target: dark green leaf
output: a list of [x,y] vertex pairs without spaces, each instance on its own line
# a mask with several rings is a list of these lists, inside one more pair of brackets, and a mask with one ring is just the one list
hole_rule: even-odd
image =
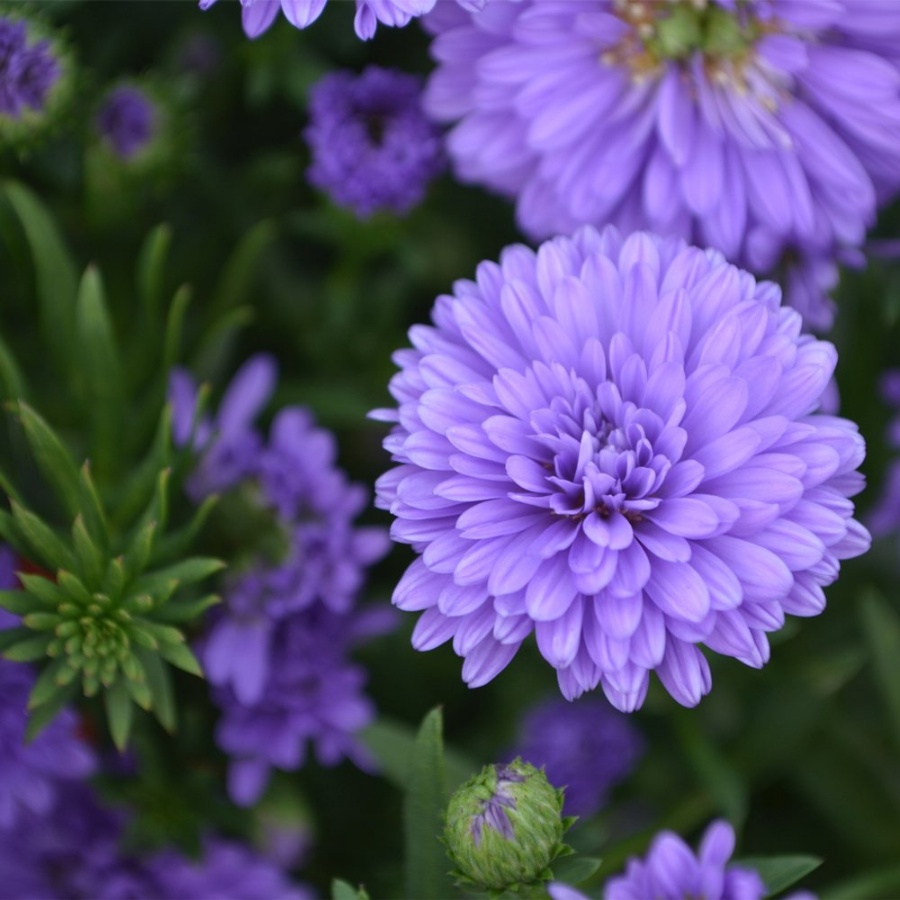
[[41,705],[36,707],[30,712],[25,735],[27,741],[33,741],[38,735],[73,698],[77,689],[77,682],[71,681],[52,695],[48,701]]
[[53,530],[35,515],[14,501],[11,501],[13,515],[18,532],[41,563],[52,569],[64,568],[71,570],[76,567],[76,560],[74,555]]
[[152,708],[160,723],[170,734],[176,730],[176,717],[170,670],[162,663],[158,654],[148,650],[138,649],[135,655],[143,666],[146,676],[147,682],[152,698]]
[[212,303],[213,314],[217,316],[247,301],[258,267],[261,254],[275,237],[275,227],[272,221],[262,221],[252,228],[242,239],[225,264]]
[[57,604],[46,602],[43,598],[34,596],[33,592],[21,590],[2,590],[0,594],[0,607],[18,616],[24,616],[39,610],[44,611],[48,607],[55,608]]
[[169,644],[160,645],[158,652],[161,657],[178,668],[188,673],[203,678],[203,673],[202,668],[191,650],[184,644],[169,643]]
[[823,860],[810,856],[794,855],[790,856],[762,857],[743,858],[739,860],[734,860],[735,864],[757,871],[766,886],[769,896],[775,895],[791,886],[821,865]]
[[47,634],[34,635],[34,631],[26,630],[32,637],[26,638],[8,647],[2,653],[7,659],[17,662],[33,662],[46,656],[46,650],[54,636]]
[[177,291],[170,306],[166,324],[161,370],[166,377],[179,358],[185,314],[191,298],[190,287],[182,286]]
[[31,690],[28,701],[28,709],[34,709],[52,700],[53,696],[61,690],[65,690],[65,685],[59,683],[58,678],[63,669],[68,667],[65,659],[56,659],[44,668]]
[[104,509],[92,477],[89,460],[85,460],[80,470],[81,510],[88,532],[104,554],[108,552],[109,546],[109,530]]
[[581,884],[593,876],[599,870],[603,859],[592,857],[574,855],[560,858],[551,864],[554,879],[575,886]]
[[0,630],[0,652],[4,652],[9,647],[23,640],[30,639],[34,633],[29,629],[22,627],[14,627]]
[[161,564],[172,558],[182,558],[190,552],[211,511],[216,507],[219,499],[217,495],[212,495],[204,499],[197,509],[189,522],[184,526],[163,536],[161,540],[156,542],[152,556],[155,563]]
[[892,865],[887,867],[872,870],[856,875],[829,888],[821,893],[821,900],[881,900],[900,896],[900,865]]
[[369,900],[369,894],[361,887],[358,889],[353,888],[350,884],[345,881],[334,878],[331,885],[332,900]]
[[77,515],[72,527],[72,536],[74,548],[80,565],[80,571],[89,590],[94,591],[100,590],[106,570],[107,561],[103,552],[94,542],[86,527],[82,515]]
[[133,706],[131,697],[124,681],[119,680],[104,692],[104,702],[111,736],[115,745],[120,752],[124,751],[127,745],[133,718]]
[[163,301],[165,272],[165,266],[172,235],[169,225],[161,224],[148,235],[141,249],[138,261],[137,284],[140,296],[145,308],[147,321],[156,322]]
[[150,558],[157,529],[157,522],[149,521],[140,528],[129,546],[124,553],[124,560],[126,580],[130,580],[138,576],[145,568]]
[[156,619],[171,623],[185,623],[195,620],[200,616],[210,607],[221,602],[221,597],[213,594],[190,600],[182,601],[173,601],[166,604],[154,614]]
[[20,400],[26,396],[26,391],[24,377],[12,353],[2,338],[0,338],[0,393],[0,398],[10,400]]
[[223,377],[226,364],[241,331],[254,319],[255,311],[252,307],[244,306],[232,310],[221,316],[205,331],[198,348],[191,358],[190,368],[199,378],[217,381]]
[[877,680],[893,731],[896,746],[900,749],[900,616],[873,590],[863,596],[860,610],[864,629],[870,648],[876,672]]
[[414,745],[404,805],[404,820],[406,875],[406,896],[412,900],[438,900],[454,895],[448,873],[449,865],[441,840],[442,820],[447,801],[443,758],[442,713],[439,707],[426,715],[420,728]]
[[155,596],[163,590],[171,581],[176,581],[180,584],[189,584],[198,582],[221,570],[226,564],[220,560],[208,557],[193,557],[165,568],[144,574],[137,578],[131,588],[132,593],[145,593]]

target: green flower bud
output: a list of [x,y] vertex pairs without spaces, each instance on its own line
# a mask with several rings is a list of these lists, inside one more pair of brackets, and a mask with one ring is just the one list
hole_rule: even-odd
[[553,877],[548,867],[555,857],[570,851],[561,840],[568,823],[562,816],[563,792],[550,784],[542,770],[517,759],[513,763],[488,766],[458,789],[451,799],[447,811],[444,836],[450,858],[457,868],[455,874],[465,885],[481,891],[502,892],[536,884]]

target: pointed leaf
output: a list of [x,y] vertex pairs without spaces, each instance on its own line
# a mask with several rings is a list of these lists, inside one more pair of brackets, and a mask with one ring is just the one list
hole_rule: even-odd
[[2,590],[0,594],[0,607],[15,615],[22,616],[27,615],[39,610],[44,610],[48,608],[55,608],[56,604],[46,603],[42,598],[34,596],[33,592],[28,592],[24,590]]
[[17,530],[33,554],[38,557],[40,562],[52,569],[65,568],[70,570],[76,568],[76,561],[73,554],[52,529],[27,509],[14,501],[10,501]]
[[178,668],[190,674],[200,677],[204,677],[202,669],[198,661],[191,650],[184,643],[178,644],[171,643],[160,645],[158,652],[161,657]]
[[[93,602],[94,598],[81,580],[71,573],[61,569],[57,574],[57,584],[68,600],[83,606],[87,605]],[[107,592],[107,596],[111,595]]]
[[66,687],[59,683],[57,679],[60,673],[64,668],[68,668],[66,660],[62,659],[52,660],[41,673],[34,684],[28,698],[28,709],[32,710],[52,700],[53,696]]
[[93,541],[85,525],[83,517],[79,513],[74,522],[72,528],[73,545],[80,565],[80,571],[89,590],[94,591],[100,590],[106,569],[106,560],[102,551]]
[[26,629],[32,637],[21,640],[5,649],[2,654],[8,659],[15,662],[31,662],[41,659],[47,655],[46,651],[54,636],[47,634],[34,635],[33,631]]
[[766,896],[774,896],[789,887],[816,869],[822,864],[822,860],[816,857],[800,855],[790,856],[760,857],[744,858],[734,861],[734,864],[757,871],[765,884],[768,892]]
[[353,888],[348,882],[335,878],[332,882],[331,886],[332,900],[369,900],[369,895],[361,886],[357,889]]
[[561,858],[551,863],[553,874],[553,880],[563,882],[575,886],[581,884],[591,878],[599,869],[602,863],[601,858],[574,855]]
[[149,233],[140,252],[138,261],[137,282],[139,293],[145,309],[147,322],[154,322],[158,320],[158,312],[162,304],[164,292],[165,267],[172,236],[171,227],[162,223]]
[[140,528],[124,554],[124,560],[126,579],[131,580],[141,573],[149,561],[157,529],[157,522],[149,521]]
[[862,599],[861,613],[864,630],[870,647],[878,684],[891,724],[896,747],[900,748],[900,617],[879,594],[873,590],[866,593]]
[[211,512],[217,506],[219,499],[218,495],[209,495],[199,506],[188,523],[183,527],[165,535],[155,544],[152,558],[155,563],[160,564],[170,559],[183,557],[189,553]]
[[276,231],[274,223],[268,219],[258,223],[244,236],[223,267],[211,308],[217,316],[247,301],[255,277],[259,266],[259,259],[263,252],[273,241]]
[[257,312],[250,306],[241,306],[222,315],[205,330],[197,350],[190,359],[189,367],[199,378],[207,381],[218,382],[224,377],[227,363],[233,352],[241,331],[253,321]]
[[131,593],[147,593],[155,596],[173,581],[183,584],[189,584],[201,581],[224,568],[226,564],[220,560],[208,557],[193,557],[170,566],[144,574],[137,578],[131,588]]
[[4,340],[0,337],[0,398],[13,401],[20,400],[26,396],[26,390],[24,377],[15,358]]
[[73,698],[77,689],[77,683],[73,681],[62,687],[52,695],[48,701],[41,705],[36,707],[30,712],[25,734],[26,741],[31,743],[39,734]]
[[81,504],[81,489],[78,469],[71,455],[56,434],[42,417],[26,403],[20,401],[18,405],[18,414],[34,458],[44,476],[53,488],[67,514],[72,517],[78,514]]
[[184,636],[180,629],[170,625],[161,624],[147,619],[138,619],[132,624],[133,629],[138,629],[151,636],[161,645],[183,644],[185,640]]
[[147,685],[152,697],[152,709],[163,728],[170,733],[174,733],[176,726],[176,717],[171,675],[170,671],[162,662],[160,658],[156,653],[140,649],[136,651],[136,656],[143,666],[146,676]]
[[0,629],[0,653],[4,652],[9,647],[21,641],[32,638],[34,634],[31,630],[23,627],[10,627],[12,628]]
[[81,468],[79,474],[79,482],[81,490],[81,511],[85,519],[85,523],[89,533],[102,551],[107,554],[109,547],[109,530],[105,512],[91,474],[90,462],[86,459]]
[[166,323],[161,370],[165,378],[179,359],[184,320],[191,297],[191,289],[184,284],[176,292],[171,303]]
[[154,614],[156,618],[165,622],[178,624],[190,622],[200,617],[208,608],[221,602],[219,595],[211,594],[196,599],[184,601],[173,601],[166,604]]
[[133,704],[127,688],[123,680],[119,680],[104,692],[104,701],[110,733],[117,748],[121,753],[126,749],[133,719]]
[[448,864],[444,848],[441,842],[442,820],[447,801],[444,770],[441,708],[436,708],[426,715],[419,730],[414,746],[404,806],[405,855],[407,880],[406,896],[418,900],[440,900],[454,894],[447,874]]

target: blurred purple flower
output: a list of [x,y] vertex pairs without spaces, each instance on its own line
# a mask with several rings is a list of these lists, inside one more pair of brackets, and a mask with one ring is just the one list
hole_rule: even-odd
[[[242,22],[245,33],[251,39],[259,36],[270,27],[281,9],[292,26],[302,29],[316,21],[326,6],[327,0],[241,0],[242,12]],[[356,10],[354,25],[357,36],[365,41],[373,37],[379,23],[393,27],[405,26],[414,18],[429,12],[438,0],[355,0]],[[463,8],[473,10],[481,9],[488,0],[456,0]],[[207,10],[217,0],[199,0],[200,9]]]
[[646,900],[651,897],[657,900],[682,900],[686,897],[702,897],[706,900],[761,900],[767,893],[764,883],[754,870],[728,864],[734,851],[735,835],[732,826],[723,820],[717,820],[708,827],[702,839],[698,853],[694,854],[682,839],[673,832],[662,831],[654,838],[645,861],[633,858],[628,862],[625,874],[610,880],[604,889],[604,900]]
[[365,770],[372,768],[372,761],[355,734],[374,719],[374,707],[364,694],[365,672],[347,659],[350,647],[356,635],[348,619],[319,608],[291,616],[272,628],[268,674],[254,703],[243,703],[233,690],[219,690],[216,699],[223,712],[216,735],[218,745],[232,757],[229,779],[229,792],[235,802],[245,805],[253,804],[265,790],[271,766],[292,772],[305,764],[308,744],[312,744],[319,763],[330,767],[348,758]]
[[594,815],[602,806],[611,787],[631,773],[643,751],[643,741],[641,735],[624,715],[612,709],[605,700],[586,698],[572,704],[555,697],[531,709],[520,726],[519,737],[509,756],[517,756],[539,768],[543,767],[550,782],[556,786],[565,788],[565,814],[586,817]]
[[38,111],[42,109],[49,93],[61,75],[60,67],[52,52],[49,41],[39,41],[28,47],[27,42],[27,27],[25,22],[0,16],[0,113],[17,120],[26,107]]
[[[874,536],[882,537],[900,530],[900,459],[895,459],[889,464],[884,485],[878,501],[867,517],[867,523]],[[897,413],[889,425],[886,441],[889,448],[894,451],[900,451],[900,369],[888,370],[882,377],[880,388],[882,400]]]
[[304,133],[313,155],[308,175],[310,182],[324,191],[338,204],[354,211],[359,218],[365,218],[382,209],[405,214],[421,201],[429,183],[445,166],[439,130],[427,120],[420,107],[421,83],[417,77],[394,70],[369,65],[360,75],[344,71],[328,74],[311,89],[309,106],[310,124]]
[[711,687],[710,670],[698,644],[760,668],[770,656],[766,633],[781,629],[785,614],[816,616],[826,604],[822,588],[837,579],[840,561],[863,553],[871,543],[848,498],[862,490],[863,441],[852,422],[815,412],[837,360],[834,346],[800,334],[800,316],[780,303],[779,289],[727,264],[722,255],[643,233],[624,238],[612,226],[601,232],[585,226],[572,237],[549,240],[535,252],[520,245],[504,249],[499,264],[481,263],[476,282],[456,281],[454,295],[437,298],[432,325],[411,328],[412,348],[395,354],[400,370],[390,384],[400,409],[375,411],[374,416],[397,424],[384,444],[398,465],[377,481],[377,504],[395,515],[391,536],[422,554],[404,574],[392,598],[400,609],[423,612],[412,635],[415,648],[427,651],[451,639],[469,686],[485,685],[510,662],[523,640],[534,630],[541,655],[557,670],[561,691],[570,699],[600,684],[614,706],[628,712],[642,705],[652,669],[678,703],[694,706]]
[[788,276],[787,297],[814,327],[829,327],[834,312],[825,294],[836,283],[835,254],[843,247],[858,248],[875,217],[876,203],[893,195],[900,184],[900,76],[896,48],[900,40],[900,4],[830,0],[826,3],[762,0],[747,3],[639,2],[632,0],[498,0],[476,16],[443,3],[424,22],[436,36],[431,51],[439,66],[426,87],[425,110],[439,122],[458,122],[446,141],[458,177],[516,198],[519,226],[535,240],[571,231],[579,225],[613,223],[626,230],[646,228],[719,249],[731,261],[757,273],[772,273],[786,257],[795,258],[801,274]]
[[157,112],[154,104],[147,93],[133,86],[123,85],[112,90],[105,98],[98,112],[95,123],[96,130],[122,160],[128,160],[141,152],[153,138],[156,125]]

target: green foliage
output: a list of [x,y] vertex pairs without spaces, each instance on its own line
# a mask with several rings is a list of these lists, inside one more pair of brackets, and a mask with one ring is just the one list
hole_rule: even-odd
[[822,860],[811,856],[779,856],[775,857],[762,857],[744,858],[735,861],[735,864],[754,870],[759,874],[766,886],[768,896],[774,896],[789,888],[822,864]]

